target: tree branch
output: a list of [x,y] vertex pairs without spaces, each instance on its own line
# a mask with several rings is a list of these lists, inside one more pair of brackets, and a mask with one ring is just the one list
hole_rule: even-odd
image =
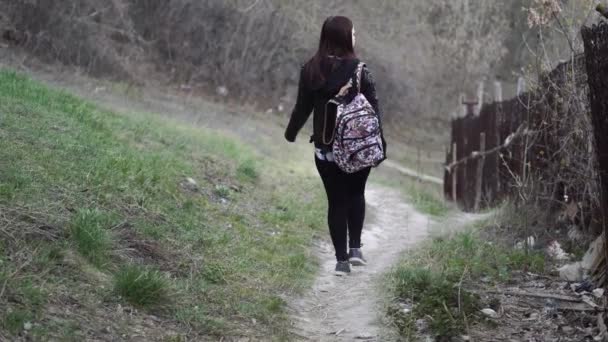
[[504,143],[501,145],[491,149],[484,152],[480,152],[476,151],[472,152],[471,155],[450,164],[445,167],[447,171],[451,173],[453,168],[459,165],[467,162],[471,160],[490,155],[498,152],[509,147],[514,142],[516,138],[526,135],[525,124],[522,124],[517,130],[506,138]]

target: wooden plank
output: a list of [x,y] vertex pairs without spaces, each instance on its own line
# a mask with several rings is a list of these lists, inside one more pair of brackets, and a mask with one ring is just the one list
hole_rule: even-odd
[[[456,167],[451,170],[452,176],[452,198],[454,202],[458,202],[457,192],[458,172],[458,168]],[[457,150],[458,146],[456,142],[454,142],[452,148],[452,154],[453,158],[452,162],[455,163],[457,160]]]
[[477,162],[476,188],[476,194],[474,208],[474,212],[479,212],[480,208],[483,190],[482,186],[483,184],[483,172],[485,161],[486,134],[483,131],[480,135],[480,147],[479,152],[481,156]]

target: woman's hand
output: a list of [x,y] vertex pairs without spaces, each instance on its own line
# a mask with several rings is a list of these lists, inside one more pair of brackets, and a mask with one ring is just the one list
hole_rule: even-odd
[[288,142],[293,143],[295,142],[296,138],[296,136],[293,136],[289,135],[287,131],[286,131],[284,135],[285,138]]

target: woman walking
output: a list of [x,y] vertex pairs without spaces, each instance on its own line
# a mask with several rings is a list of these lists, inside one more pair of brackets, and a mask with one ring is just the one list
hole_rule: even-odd
[[[285,138],[290,142],[294,142],[299,131],[304,125],[314,110],[312,141],[315,146],[315,162],[326,192],[328,201],[328,223],[337,261],[335,270],[337,275],[349,274],[351,270],[350,266],[364,266],[367,262],[361,250],[361,235],[365,217],[365,188],[371,167],[367,167],[352,173],[345,172],[335,163],[333,144],[335,134],[336,112],[327,111],[329,102],[339,94],[352,93],[363,94],[380,120],[380,114],[374,81],[370,72],[357,58],[354,49],[356,39],[353,25],[350,19],[340,16],[327,18],[323,25],[318,51],[304,66],[301,71],[297,101],[285,133]],[[382,138],[382,149],[386,149],[384,138]],[[352,79],[356,79],[357,88],[353,86]]]

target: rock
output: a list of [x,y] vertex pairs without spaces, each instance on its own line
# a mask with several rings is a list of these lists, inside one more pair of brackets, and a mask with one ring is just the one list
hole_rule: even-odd
[[482,309],[481,312],[488,317],[493,319],[498,318],[499,315],[498,314],[495,310],[488,308],[484,309]]
[[600,288],[593,290],[593,292],[592,293],[594,297],[598,298],[598,299],[603,297],[605,292],[605,290],[601,288]]
[[599,254],[602,252],[603,236],[604,235],[600,235],[594,242],[590,244],[590,246],[588,250],[584,256],[581,262],[582,267],[586,272],[590,271],[594,263],[600,256]]
[[488,276],[486,276],[480,279],[480,281],[484,283],[488,283],[492,282],[492,277]]
[[540,315],[538,312],[534,312],[530,314],[528,318],[524,319],[527,321],[534,321],[539,319]]
[[568,334],[573,332],[574,330],[574,328],[570,326],[562,326],[561,330],[565,333]]
[[411,313],[413,308],[412,305],[405,303],[400,303],[399,305],[401,309],[402,313],[407,314]]
[[375,339],[373,338],[375,337],[368,333],[361,333],[355,337],[355,339],[360,340],[370,340]]
[[31,322],[28,322],[24,323],[23,329],[27,331],[31,330],[32,328],[32,324]]
[[558,313],[558,306],[556,301],[552,299],[547,299],[545,302],[543,309],[543,313],[547,316],[549,317],[553,317],[557,315]]
[[577,263],[568,264],[563,266],[558,269],[559,273],[561,279],[571,282],[581,282],[584,278],[584,270],[583,266],[581,262],[575,262]]
[[588,250],[584,256],[581,262],[577,262],[572,264],[566,265],[560,268],[559,269],[560,277],[565,280],[572,282],[580,282],[585,279],[591,270],[595,261],[599,258],[602,251],[603,235],[600,235],[590,246]]
[[417,320],[416,321],[416,327],[418,332],[421,333],[422,333],[428,330],[428,322],[424,319],[419,319]]
[[198,191],[199,187],[198,184],[193,178],[187,177],[181,183],[182,188],[189,191],[194,192]]

